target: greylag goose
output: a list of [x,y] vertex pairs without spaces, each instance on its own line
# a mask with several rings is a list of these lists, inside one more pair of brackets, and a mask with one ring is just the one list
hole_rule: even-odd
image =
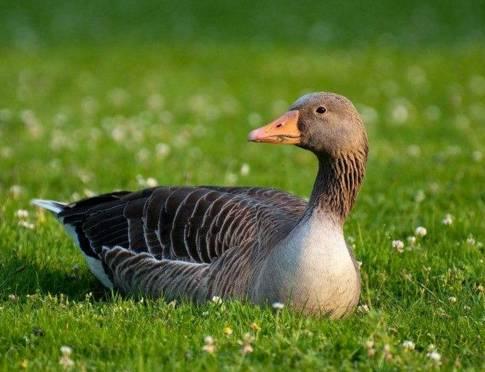
[[338,318],[350,313],[358,302],[360,294],[360,277],[358,265],[344,239],[343,224],[353,205],[364,175],[368,150],[366,131],[358,112],[347,98],[333,93],[312,93],[299,98],[282,117],[249,133],[248,141],[278,144],[294,144],[315,154],[318,161],[318,172],[309,201],[279,190],[255,187],[156,187],[134,192],[125,191],[108,193],[69,204],[53,201],[35,199],[32,203],[51,211],[71,235],[84,254],[91,270],[104,286],[129,294],[137,293],[169,300],[183,298],[201,302],[215,297],[244,299],[259,304],[281,302],[306,313],[316,313]]

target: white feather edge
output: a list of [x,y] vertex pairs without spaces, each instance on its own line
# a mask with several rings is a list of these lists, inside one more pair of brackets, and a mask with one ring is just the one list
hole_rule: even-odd
[[52,200],[36,199],[32,199],[31,202],[32,204],[50,211],[56,214],[56,215],[60,213],[66,205],[66,203],[64,203]]
[[[102,264],[101,260],[91,256],[86,255],[81,249],[83,253],[86,261],[90,270],[103,285],[111,290],[113,288],[113,284],[107,275]],[[50,211],[57,215],[61,212],[66,204],[61,202],[50,200],[37,199],[33,199],[31,202],[32,204]],[[62,218],[58,218],[63,225],[66,231],[71,237],[78,247],[80,247],[79,239],[75,230],[74,226],[70,224],[63,224]]]

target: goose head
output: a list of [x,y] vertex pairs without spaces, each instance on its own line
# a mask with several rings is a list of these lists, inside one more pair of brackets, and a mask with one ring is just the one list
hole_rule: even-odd
[[367,138],[365,129],[359,114],[349,99],[337,94],[324,92],[305,94],[290,106],[289,111],[270,123],[249,133],[248,140],[254,142],[278,144],[293,144],[313,152],[318,156],[334,158],[367,148]]

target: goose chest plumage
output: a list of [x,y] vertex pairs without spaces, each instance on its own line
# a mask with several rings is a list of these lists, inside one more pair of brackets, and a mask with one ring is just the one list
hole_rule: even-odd
[[105,194],[68,204],[47,200],[34,200],[33,203],[54,213],[82,250],[91,270],[104,286],[129,294],[140,293],[148,296],[192,300],[200,303],[214,297],[243,299],[258,304],[282,303],[304,312],[339,318],[351,312],[358,302],[360,294],[360,279],[359,268],[344,238],[343,225],[353,205],[364,176],[368,150],[366,131],[358,112],[347,98],[333,93],[312,93],[299,98],[285,114],[267,125],[249,132],[249,141],[278,144],[292,144],[315,153],[318,163],[318,173],[308,202],[296,196],[276,189],[255,187],[157,187],[134,192],[123,191]]

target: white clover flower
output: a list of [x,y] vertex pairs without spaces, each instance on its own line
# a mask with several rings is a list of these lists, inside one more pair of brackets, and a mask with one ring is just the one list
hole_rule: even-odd
[[155,187],[158,185],[158,181],[155,178],[151,177],[150,177],[146,179],[141,175],[137,175],[136,178],[138,185],[142,187]]
[[245,176],[249,175],[250,171],[250,167],[247,163],[243,163],[240,170],[240,174],[243,176]]
[[427,235],[427,229],[425,227],[419,226],[415,229],[415,232],[416,236],[421,237],[423,237]]
[[93,177],[91,173],[85,170],[81,169],[80,168],[77,172],[77,176],[78,176],[82,183],[88,183],[91,181]]
[[392,243],[392,247],[398,251],[400,253],[402,253],[404,250],[404,243],[400,240],[393,240]]
[[448,299],[449,302],[451,303],[455,303],[457,302],[457,298],[453,296],[450,296]]
[[116,88],[109,92],[109,93],[108,97],[111,103],[115,106],[119,107],[126,103],[129,99],[129,95],[127,91],[121,88]]
[[143,162],[147,160],[149,158],[150,154],[149,150],[145,148],[142,148],[137,152],[136,157],[139,162]]
[[149,187],[156,187],[158,184],[157,180],[155,178],[151,177],[150,177],[146,179],[146,185]]
[[441,354],[439,353],[435,350],[431,351],[432,352],[427,353],[427,357],[434,361],[434,362],[439,364],[441,360]]
[[99,106],[98,103],[95,98],[91,97],[86,97],[82,100],[81,104],[81,108],[84,114],[91,115],[93,115],[97,111]]
[[61,346],[60,350],[62,354],[61,358],[59,360],[59,364],[63,366],[64,369],[68,369],[74,366],[74,362],[70,357],[72,353],[72,348],[68,346]]
[[171,149],[169,145],[164,143],[160,143],[156,145],[156,154],[158,158],[163,158],[167,157],[170,153]]
[[418,145],[414,144],[408,146],[407,151],[408,154],[413,157],[419,157],[421,153],[421,149]]
[[21,219],[25,219],[29,217],[29,213],[28,211],[23,209],[18,209],[15,214],[17,218]]
[[141,175],[137,175],[136,178],[136,180],[139,186],[145,186],[146,182],[144,177]]
[[19,185],[12,185],[9,190],[9,192],[14,198],[18,198],[24,191],[23,187],[22,187]]
[[59,364],[63,366],[64,369],[68,369],[74,366],[74,361],[68,357],[66,356],[62,356],[59,361]]
[[95,192],[91,190],[86,188],[86,189],[83,190],[84,195],[87,197],[93,197],[97,194]]
[[32,230],[35,228],[35,225],[32,223],[25,220],[22,220],[18,222],[18,225],[25,228]]
[[158,94],[151,94],[147,99],[147,105],[149,109],[154,111],[162,109],[164,104],[164,100],[162,96]]
[[242,341],[238,341],[239,344],[242,345],[241,352],[243,354],[247,354],[253,352],[253,348],[251,344],[255,339],[250,333],[246,333],[243,337],[243,339]]
[[210,354],[214,353],[216,351],[215,342],[215,341],[212,336],[206,336],[204,339],[204,345],[202,348],[202,350]]
[[474,238],[472,237],[474,236],[469,236],[466,241],[467,244],[472,246],[476,244],[476,242]]
[[388,361],[392,360],[393,358],[392,351],[391,353],[391,348],[389,344],[385,344],[383,348],[384,358]]
[[415,195],[415,201],[418,203],[420,203],[425,200],[426,196],[423,190],[418,190],[416,194]]
[[367,340],[365,344],[367,351],[368,356],[370,357],[374,356],[376,352],[374,347],[375,345],[374,341],[372,340]]
[[273,309],[279,310],[283,309],[285,305],[283,303],[279,302],[274,302],[272,305]]
[[392,119],[394,122],[402,124],[402,123],[406,122],[409,116],[409,112],[407,107],[405,104],[401,103],[396,103],[392,109],[391,114]]
[[159,114],[159,118],[160,122],[165,123],[171,123],[173,120],[174,116],[172,112],[165,110]]
[[446,225],[450,225],[452,224],[454,219],[452,215],[450,214],[446,214],[443,220],[442,219],[442,224]]
[[404,271],[402,273],[403,278],[409,281],[412,281],[413,279],[413,277],[411,273]]
[[43,132],[43,128],[42,124],[37,117],[33,111],[29,110],[23,110],[21,113],[21,119],[25,126],[29,132],[30,135],[35,138],[39,137],[42,132]]
[[357,307],[357,311],[364,314],[369,312],[369,308],[367,304],[362,304]]
[[126,131],[124,127],[120,126],[115,126],[111,131],[111,137],[112,137],[114,141],[119,143],[123,141],[126,137]]
[[241,352],[243,354],[247,354],[253,352],[253,348],[251,344],[247,343],[245,343],[242,345]]
[[438,193],[440,189],[440,185],[438,183],[434,182],[433,182],[429,184],[429,190],[434,194]]
[[237,183],[238,177],[235,173],[229,172],[225,174],[225,183],[229,185],[233,185]]
[[76,143],[73,143],[72,139],[64,132],[60,130],[55,130],[50,133],[50,141],[49,145],[51,149],[55,151],[59,151],[63,149],[72,148],[76,146]]
[[481,152],[477,150],[472,152],[472,157],[475,162],[479,162],[481,161],[483,157],[482,152]]
[[216,304],[222,304],[223,301],[222,301],[221,297],[217,296],[213,296],[212,298],[212,302]]
[[415,343],[413,341],[407,340],[402,343],[402,347],[406,350],[407,350],[411,351],[415,349]]
[[411,245],[415,245],[416,243],[416,237],[414,236],[408,236],[407,238],[407,242]]
[[72,354],[72,348],[68,346],[64,346],[66,345],[62,346],[61,346],[60,350],[63,355],[67,355],[68,356]]

